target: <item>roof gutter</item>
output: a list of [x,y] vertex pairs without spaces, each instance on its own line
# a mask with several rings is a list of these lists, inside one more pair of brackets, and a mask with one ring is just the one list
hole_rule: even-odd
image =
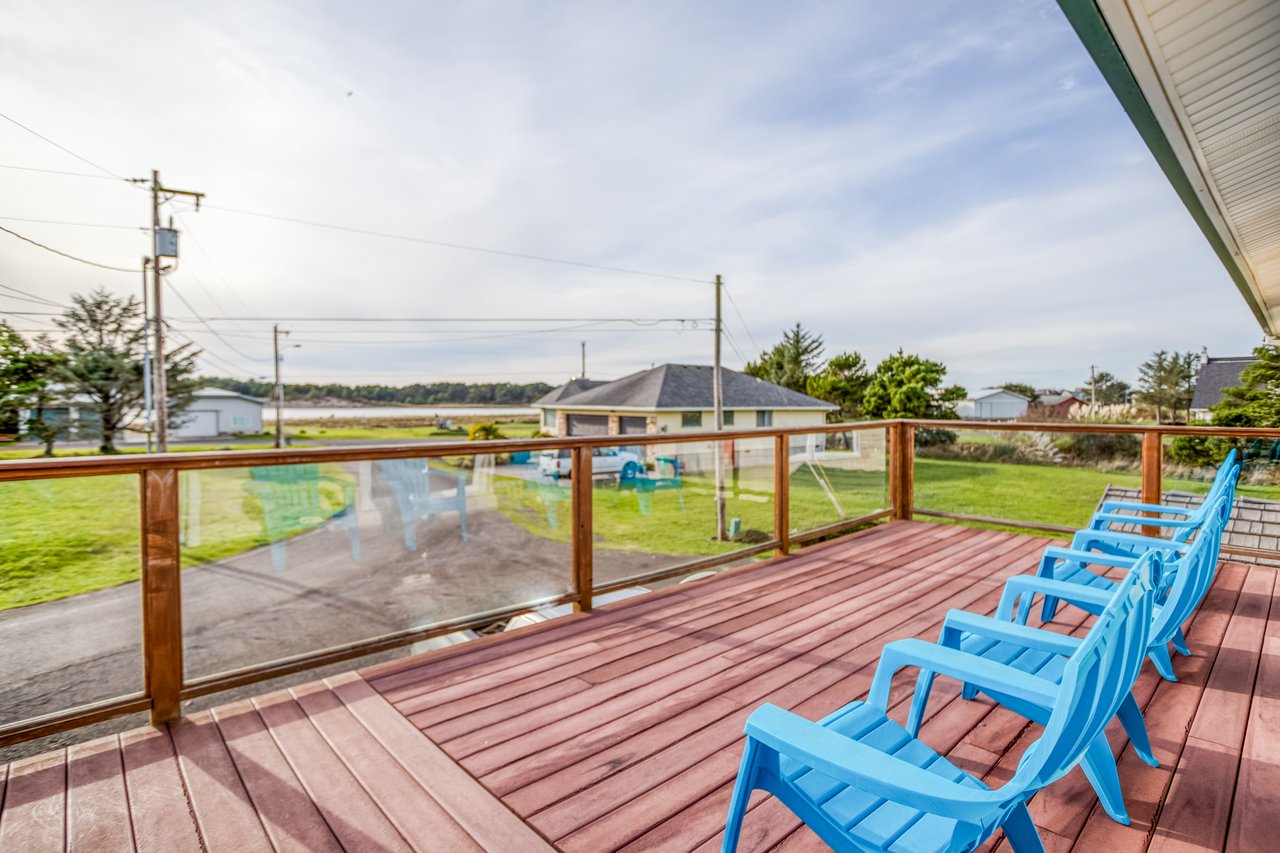
[[1253,286],[1251,273],[1229,246],[1205,206],[1201,193],[1197,192],[1196,183],[1184,168],[1171,141],[1159,121],[1121,49],[1096,0],[1058,0],[1059,5],[1143,140],[1237,287],[1267,336],[1276,334],[1267,312],[1259,302]]

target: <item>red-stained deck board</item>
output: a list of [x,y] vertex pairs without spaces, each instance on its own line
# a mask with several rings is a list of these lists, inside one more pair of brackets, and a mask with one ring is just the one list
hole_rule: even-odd
[[243,784],[211,713],[204,712],[172,725],[171,730],[179,765],[191,804],[198,831],[206,849],[234,849],[248,851],[268,851],[272,849],[268,836]]
[[139,853],[200,853],[201,847],[181,780],[172,742],[167,728],[137,730],[121,735],[121,747],[135,844]]
[[0,850],[20,850],[31,853],[62,852],[65,844],[66,766],[65,749],[59,751],[14,762],[10,767],[4,795],[3,810],[0,814]]
[[116,735],[76,745],[68,748],[67,771],[67,850],[72,851],[131,851],[135,849],[124,780],[120,741]]

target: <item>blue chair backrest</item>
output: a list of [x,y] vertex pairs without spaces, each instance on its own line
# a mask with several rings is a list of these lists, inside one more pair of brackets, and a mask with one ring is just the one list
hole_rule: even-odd
[[[1229,497],[1229,505],[1233,499],[1241,467],[1236,461],[1237,451],[1232,447],[1219,467],[1211,488],[1197,510],[1188,518],[1203,525],[1210,517],[1218,496],[1226,495]],[[1178,529],[1171,539],[1177,542],[1186,542],[1197,529],[1189,527]]]
[[1152,625],[1150,644],[1166,643],[1171,640],[1178,629],[1199,605],[1207,593],[1215,575],[1223,533],[1230,514],[1232,497],[1230,493],[1219,496],[1210,509],[1208,518],[1194,542],[1185,554],[1164,563],[1160,586],[1167,586],[1168,592]]
[[1057,700],[1040,738],[1028,748],[1007,788],[1016,789],[1015,781],[1025,790],[1038,789],[1062,777],[1078,763],[1093,740],[1101,734],[1133,686],[1146,656],[1154,599],[1154,578],[1161,566],[1159,553],[1147,552],[1118,586],[1115,595],[1065,666]]

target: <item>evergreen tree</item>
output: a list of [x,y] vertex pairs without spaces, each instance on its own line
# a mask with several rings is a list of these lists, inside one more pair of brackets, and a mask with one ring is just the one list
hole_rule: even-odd
[[1129,384],[1118,379],[1111,373],[1104,371],[1098,371],[1082,386],[1085,393],[1084,398],[1086,402],[1093,402],[1099,405],[1114,405],[1128,403],[1132,394],[1132,390]]
[[867,364],[861,355],[855,352],[838,354],[829,360],[821,372],[809,378],[805,392],[811,396],[839,406],[839,410],[828,415],[832,423],[861,417],[863,399],[870,380]]
[[806,392],[810,378],[818,372],[824,345],[822,337],[808,332],[798,322],[793,329],[784,332],[782,341],[770,350],[762,353],[758,362],[748,362],[744,368],[744,373],[802,393]]
[[924,359],[914,354],[906,354],[901,350],[882,361],[871,376],[863,401],[863,416],[875,419],[908,418],[956,419],[955,405],[968,395],[963,386],[942,386],[947,370],[943,363]]
[[1199,356],[1193,352],[1180,353],[1160,350],[1139,367],[1139,386],[1138,401],[1154,407],[1158,424],[1164,422],[1164,412],[1168,411],[1170,420],[1174,420],[1179,410],[1189,414],[1199,363]]
[[[65,333],[65,361],[56,373],[68,394],[78,394],[88,398],[100,424],[100,453],[115,453],[115,435],[140,414],[144,400],[143,366],[144,330],[139,302],[134,296],[124,299],[113,297],[100,287],[88,296],[72,296],[72,305],[56,323]],[[170,419],[175,421],[190,404],[195,387],[194,360],[198,353],[188,343],[164,354]]]
[[[52,350],[47,341],[38,340],[34,347],[4,321],[0,321],[0,429],[6,428],[18,431],[24,427],[45,445],[45,455],[52,455],[53,442],[61,432],[61,424],[46,424],[44,408],[50,397],[50,382],[62,361],[61,356]],[[25,425],[20,420],[20,412],[25,409],[34,411],[32,416]]]

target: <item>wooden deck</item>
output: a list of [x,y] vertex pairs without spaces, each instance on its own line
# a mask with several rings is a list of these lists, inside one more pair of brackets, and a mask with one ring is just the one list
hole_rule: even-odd
[[[816,718],[865,693],[883,642],[912,634],[933,638],[948,606],[991,612],[1006,576],[1029,570],[1045,539],[938,524],[897,522],[765,563],[599,610],[222,708],[163,729],[141,730],[0,767],[0,850],[400,850],[673,850],[716,849],[740,752],[742,724],[750,710],[767,700]],[[1134,825],[1122,828],[1103,815],[1081,773],[1076,771],[1034,799],[1031,810],[1049,850],[1270,850],[1280,809],[1280,607],[1272,607],[1276,570],[1227,563],[1187,634],[1195,656],[1174,660],[1181,681],[1167,684],[1145,671],[1137,689],[1162,767],[1149,768],[1124,748],[1119,767]],[[986,701],[962,701],[955,686],[939,680],[922,736],[968,770],[996,784],[1008,777],[1035,729]],[[759,795],[747,817],[742,849],[797,851],[825,848],[784,809]],[[894,695],[901,712],[913,678],[902,677]],[[1113,747],[1125,747],[1117,726]]]

